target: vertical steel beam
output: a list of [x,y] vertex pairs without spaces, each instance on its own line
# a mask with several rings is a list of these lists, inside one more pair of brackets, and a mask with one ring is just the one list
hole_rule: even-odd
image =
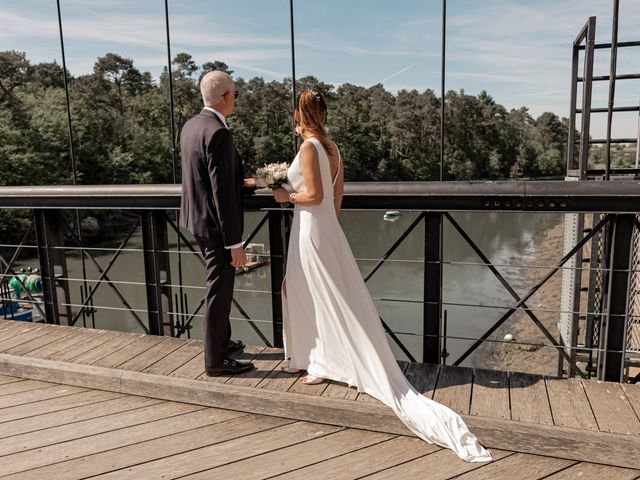
[[149,325],[149,333],[153,335],[173,335],[175,326],[172,315],[172,297],[170,285],[170,260],[168,250],[168,240],[167,223],[162,211],[150,210],[141,212],[141,219],[143,243],[143,252]]
[[290,224],[290,216],[286,210],[271,210],[268,221],[269,229],[270,262],[272,301],[273,343],[274,347],[283,348],[283,342],[282,291],[282,283],[285,277],[286,269],[286,257],[288,246],[288,239]]
[[445,71],[446,63],[446,0],[442,0],[441,35],[441,95],[440,128],[440,163],[439,178],[442,182],[444,178],[444,149],[445,127],[445,87],[446,69]]
[[580,147],[579,168],[579,179],[584,180],[587,175],[589,148],[589,141],[592,93],[593,71],[596,17],[589,17],[587,24],[583,79],[583,93],[581,115]]
[[578,75],[579,55],[579,46],[578,42],[573,44],[572,60],[570,100],[569,121],[568,141],[567,152],[567,176],[569,175],[569,171],[575,168],[574,160],[575,148],[575,132],[576,116]]
[[612,223],[610,249],[610,270],[606,306],[606,310],[601,327],[600,340],[600,352],[598,364],[598,380],[622,382],[624,373],[624,355],[626,331],[630,271],[632,252],[632,236],[635,225],[635,214],[617,214]]
[[68,281],[68,275],[65,252],[62,247],[64,246],[64,234],[56,211],[38,209],[34,211],[37,244],[43,288],[43,292],[45,312],[45,323],[68,325],[72,317]]
[[605,180],[610,180],[611,156],[611,139],[612,119],[614,103],[616,81],[617,59],[618,37],[618,26],[619,4],[619,0],[614,0],[613,5],[612,31],[610,63],[609,85],[607,115],[606,155],[605,162]]
[[292,143],[293,155],[296,155],[298,147],[298,140],[295,131],[295,122],[293,117],[296,107],[296,72],[295,68],[296,64],[295,57],[295,41],[294,18],[294,0],[290,0],[290,35],[291,57],[292,79],[292,116],[291,120],[292,124]]
[[173,184],[177,182],[177,169],[176,148],[175,125],[175,114],[173,90],[172,67],[170,33],[169,21],[168,0],[165,0],[164,4],[165,14],[166,39],[167,47],[167,68],[169,92],[169,103],[170,123],[172,163]]
[[425,215],[424,286],[423,325],[423,362],[439,364],[441,356],[442,297],[442,213],[430,212]]

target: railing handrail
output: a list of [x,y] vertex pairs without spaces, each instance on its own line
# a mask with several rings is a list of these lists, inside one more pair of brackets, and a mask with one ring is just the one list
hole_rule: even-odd
[[[640,211],[640,181],[591,182],[555,181],[476,181],[414,182],[352,182],[345,185],[344,209],[410,209],[440,211],[482,210],[487,211],[545,211],[634,213]],[[142,184],[138,185],[102,185],[6,186],[0,187],[0,208],[28,208],[119,209],[123,208],[146,209],[179,209],[181,190],[180,184]],[[278,207],[269,190],[261,190],[246,196],[246,209],[254,209]]]

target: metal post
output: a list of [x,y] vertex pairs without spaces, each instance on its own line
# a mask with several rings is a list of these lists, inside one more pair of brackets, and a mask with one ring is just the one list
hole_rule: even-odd
[[423,362],[439,364],[441,356],[441,344],[442,292],[442,258],[441,251],[442,213],[430,212],[425,215],[424,299],[423,314]]
[[166,219],[161,211],[151,210],[141,212],[141,219],[143,243],[147,304],[149,319],[149,333],[153,335],[172,335],[175,327],[173,318],[169,313],[173,311],[172,304],[172,296],[170,286],[170,261],[168,251],[168,236]]
[[623,382],[624,358],[630,271],[632,251],[632,237],[635,224],[635,214],[618,214],[613,221],[611,231],[610,254],[610,268],[608,289],[606,302],[607,306],[601,326],[600,341],[601,351],[598,362],[598,380]]
[[607,118],[606,154],[605,167],[605,180],[610,180],[611,154],[611,137],[612,119],[615,94],[617,57],[618,29],[619,0],[614,0],[613,5],[612,34],[610,64],[609,87],[608,97]]
[[579,167],[579,178],[582,180],[586,178],[588,165],[590,121],[591,111],[592,87],[595,37],[596,17],[589,17],[587,25],[583,80],[583,94],[581,114],[580,148]]
[[177,179],[177,168],[175,134],[175,122],[173,90],[172,72],[171,63],[170,34],[168,6],[168,0],[165,0],[165,21],[166,31],[167,53],[167,69],[169,93],[170,125],[172,152],[172,163],[173,183],[176,183]]
[[34,210],[37,245],[42,281],[46,323],[68,325],[72,317],[68,281],[57,279],[61,278],[68,278],[65,252],[62,247],[64,246],[64,236],[56,211],[38,209]]
[[570,96],[569,124],[568,137],[567,160],[567,177],[570,173],[570,170],[574,169],[575,132],[577,97],[577,91],[579,56],[578,42],[573,43],[572,62]]
[[282,306],[282,283],[285,277],[286,267],[286,256],[288,245],[288,238],[290,222],[289,213],[285,210],[280,211],[274,210],[269,212],[269,219],[268,221],[269,227],[270,263],[271,279],[272,302],[273,342],[274,347],[283,348],[283,329]]
[[293,155],[297,154],[298,144],[298,140],[295,134],[295,122],[293,119],[293,114],[296,108],[296,83],[295,60],[295,46],[294,23],[294,0],[290,0],[290,35],[291,51],[292,73],[292,137]]
[[442,181],[444,177],[444,146],[445,124],[445,71],[446,23],[446,0],[442,0],[442,12],[441,43],[441,101],[440,124],[440,174],[439,172],[440,181]]

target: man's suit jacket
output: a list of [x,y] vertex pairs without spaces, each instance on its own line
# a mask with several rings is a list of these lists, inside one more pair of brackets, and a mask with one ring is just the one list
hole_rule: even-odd
[[187,121],[181,132],[182,194],[181,198],[180,227],[187,229],[196,236],[207,239],[215,245],[231,246],[242,242],[243,226],[243,169],[241,159],[235,147],[231,134],[214,112],[203,110],[198,115]]

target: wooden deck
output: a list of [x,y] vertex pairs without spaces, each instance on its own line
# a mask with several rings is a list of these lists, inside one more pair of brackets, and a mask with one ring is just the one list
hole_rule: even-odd
[[343,479],[402,479],[414,476],[421,478],[427,471],[431,480],[455,478],[491,479],[563,479],[586,478],[637,479],[640,475],[640,470],[615,467],[548,456],[493,449],[495,462],[488,464],[471,464],[460,461],[452,452],[426,443],[416,438],[214,408],[83,388],[68,387],[46,382],[0,376],[0,478],[64,480],[91,478],[136,479],[210,479],[214,478]]
[[333,382],[309,387],[296,381],[298,376],[279,373],[282,350],[248,346],[243,358],[252,359],[258,368],[241,376],[211,378],[204,376],[202,345],[199,341],[70,327],[1,321],[0,328],[0,478],[84,478],[101,475],[117,478],[215,478],[228,472],[242,478],[402,478],[429,472],[429,478],[554,478],[640,478],[638,455],[640,451],[640,385],[552,379],[522,374],[402,363],[406,375],[424,394],[458,411],[481,441],[491,449],[497,461],[487,465],[471,465],[458,460],[454,454],[412,437],[389,409],[367,395]]

